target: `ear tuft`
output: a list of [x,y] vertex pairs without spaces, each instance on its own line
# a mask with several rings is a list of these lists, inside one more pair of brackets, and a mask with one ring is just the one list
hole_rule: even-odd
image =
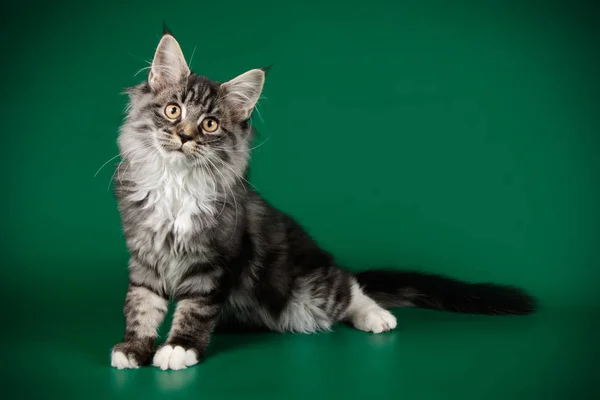
[[221,85],[221,89],[223,92],[223,96],[230,105],[243,113],[245,117],[249,118],[260,96],[265,80],[265,71],[262,69],[252,69]]
[[265,77],[268,74],[274,65],[274,63],[271,63],[271,64],[265,67],[259,68],[265,73]]
[[176,84],[182,79],[189,75],[190,71],[178,42],[170,33],[166,33],[162,38],[156,50],[148,79],[150,85],[153,91],[165,86]]
[[168,27],[165,21],[163,21],[163,35],[169,35],[174,36],[171,31]]

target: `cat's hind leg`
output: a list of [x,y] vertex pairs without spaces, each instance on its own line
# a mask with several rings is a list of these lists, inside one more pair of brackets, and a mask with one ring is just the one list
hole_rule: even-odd
[[391,330],[397,327],[397,322],[395,316],[387,310],[383,308],[363,292],[357,282],[353,279],[351,283],[351,299],[346,312],[346,320],[350,322],[357,329],[368,332],[379,333]]

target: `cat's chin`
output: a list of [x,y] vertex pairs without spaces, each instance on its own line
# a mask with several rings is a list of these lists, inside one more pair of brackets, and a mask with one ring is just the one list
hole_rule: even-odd
[[195,163],[195,157],[189,154],[187,154],[181,150],[164,150],[160,153],[162,153],[164,159],[170,163],[179,166],[189,165],[190,166]]

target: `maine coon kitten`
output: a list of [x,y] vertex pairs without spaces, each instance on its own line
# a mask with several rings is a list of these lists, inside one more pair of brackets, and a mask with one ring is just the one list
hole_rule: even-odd
[[[115,189],[129,253],[129,285],[124,307],[126,326],[123,341],[112,349],[112,367],[132,368],[151,363],[162,369],[183,369],[201,361],[215,325],[229,321],[265,327],[277,331],[312,332],[329,329],[338,321],[346,321],[361,331],[379,333],[396,328],[396,318],[385,308],[412,306],[467,313],[502,314],[528,314],[534,310],[534,300],[518,288],[488,284],[472,284],[440,276],[392,270],[374,270],[353,274],[339,267],[331,255],[319,247],[293,219],[271,206],[248,185],[245,178],[253,132],[249,120],[265,81],[265,69],[253,69],[225,83],[218,83],[191,72],[173,35],[166,30],[156,51],[147,81],[129,89],[130,103],[118,140],[122,161],[116,170]],[[171,298],[177,304],[167,341],[154,353],[154,342]]]

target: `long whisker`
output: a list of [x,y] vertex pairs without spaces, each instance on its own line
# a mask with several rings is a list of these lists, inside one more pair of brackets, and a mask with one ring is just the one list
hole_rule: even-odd
[[[194,48],[188,64],[188,69],[191,71],[192,67],[192,63],[196,49],[197,46],[194,47]],[[190,72],[186,77],[185,92],[185,98],[187,98],[187,91],[189,79],[191,72]]]
[[[130,154],[135,151],[139,149],[140,148],[135,148],[121,154],[120,153],[110,159],[98,170],[94,176],[95,177],[97,176],[101,169],[105,167],[109,162],[120,156],[122,156],[120,161],[115,168],[112,174],[107,186],[107,190],[109,190],[110,186],[113,181],[115,174],[119,171],[121,166],[123,163],[125,158]],[[146,148],[150,148],[150,146],[146,146]],[[120,172],[119,173],[119,180],[120,178]],[[144,147],[141,148],[144,149]]]
[[144,159],[143,161],[139,163],[139,165],[137,169],[134,173],[136,176],[140,169],[149,158],[154,155],[158,153],[158,149],[155,149],[149,153]]
[[110,162],[116,158],[120,156],[120,154],[118,154],[108,160],[98,169],[94,175],[94,179],[102,169]]
[[[153,146],[151,144],[147,144],[144,146],[140,146],[142,147],[132,149],[128,152],[124,154],[124,158],[126,157],[135,151],[142,150],[152,150]],[[123,169],[123,174],[125,174],[127,170],[132,163],[133,162],[129,161],[128,162],[124,170]],[[119,170],[118,178],[121,183],[121,171]]]
[[[133,152],[138,151],[153,150],[154,148],[153,144],[148,142],[144,142],[141,146],[137,147],[134,148],[124,153],[122,158],[128,158]],[[131,163],[131,161],[129,161],[123,172],[124,174],[127,170],[127,169]]]
[[[218,190],[216,186],[217,184],[217,179],[216,177],[211,170],[210,166],[206,163],[203,161],[204,157],[199,158],[199,159],[201,163],[206,170],[210,175],[213,182],[214,183],[216,192],[218,193]],[[224,192],[225,198],[221,209],[215,218],[217,221],[219,217],[223,212],[227,204],[227,191]]]
[[135,77],[140,73],[144,71],[152,68],[151,64],[150,66],[147,66],[142,68],[135,73],[134,76]]
[[[107,190],[109,190],[110,186],[114,179],[115,174],[119,171],[118,176],[120,182],[121,182],[120,173],[120,168],[123,163],[127,157],[129,155],[133,152],[137,150],[137,148],[134,148],[122,154],[121,160],[116,167],[112,174],[107,186]],[[126,167],[126,169],[127,169],[129,165],[129,161]]]
[[260,94],[259,98],[256,103],[254,108],[256,111],[259,117],[264,124],[264,120],[261,113],[260,112],[259,107],[258,109],[260,100],[266,100],[267,98],[261,95]]
[[254,185],[244,178],[232,168],[224,162],[218,158],[216,158],[220,163],[231,171],[236,177],[245,182],[251,186],[257,191],[259,191]]
[[227,181],[226,177],[224,175],[214,164],[207,156],[206,160],[214,167],[216,172],[220,174],[223,179],[223,183],[226,184],[230,191],[231,192],[234,203],[235,211],[235,219],[234,228],[230,237],[227,243],[229,243],[235,232],[237,227],[237,218],[238,210],[236,198],[235,194],[231,186]]
[[188,62],[188,67],[191,71],[192,67],[192,63],[195,53],[197,46],[194,46],[193,52],[192,52],[189,63]]
[[113,172],[113,173],[108,183],[107,187],[107,191],[111,190],[110,189],[111,184],[113,181],[114,177],[116,173],[119,169],[121,164],[122,164],[122,160],[117,166]]
[[152,64],[150,63],[152,62],[146,59],[142,59],[144,58],[135,55],[131,53],[126,53],[129,55],[135,58],[148,64]]
[[264,120],[261,113],[260,112],[258,108],[258,103],[256,103],[254,107],[254,109],[257,113],[262,122],[264,123]]
[[243,142],[247,142],[249,137],[252,133],[253,132],[252,125],[252,118],[250,121],[250,128],[249,128],[247,133],[245,137],[244,138]]
[[269,139],[270,138],[268,138],[264,140],[264,141],[257,145],[251,148],[245,150],[243,149],[234,149],[234,147],[219,147],[213,146],[214,149],[231,151],[236,152],[241,152],[246,153],[258,148],[265,144]]

